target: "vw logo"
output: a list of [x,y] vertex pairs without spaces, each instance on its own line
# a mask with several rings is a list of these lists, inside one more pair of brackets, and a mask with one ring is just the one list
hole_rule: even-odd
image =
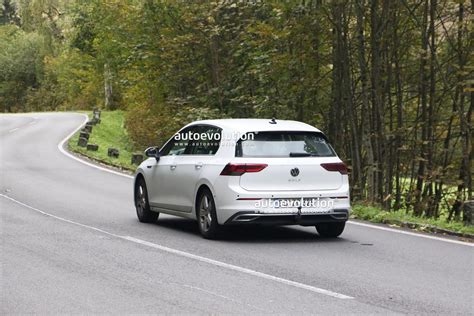
[[294,168],[290,170],[290,174],[294,177],[297,177],[299,174],[299,170],[298,168]]

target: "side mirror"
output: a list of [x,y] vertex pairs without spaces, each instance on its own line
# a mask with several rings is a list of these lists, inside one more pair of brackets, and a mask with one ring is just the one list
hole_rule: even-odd
[[158,148],[156,147],[150,147],[145,150],[145,154],[147,157],[151,157],[155,158],[157,162],[159,161],[160,157],[160,153]]

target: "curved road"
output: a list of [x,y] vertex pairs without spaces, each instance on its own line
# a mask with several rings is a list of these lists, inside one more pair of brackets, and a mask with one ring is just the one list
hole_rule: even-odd
[[227,232],[223,241],[210,241],[200,238],[195,223],[188,220],[162,215],[157,224],[142,224],[137,221],[132,200],[132,178],[91,167],[69,157],[58,149],[58,144],[85,121],[82,115],[67,113],[0,115],[0,149],[1,271],[1,314],[38,313],[208,313],[349,314],[474,314],[474,250],[472,244],[352,223],[338,240],[321,240],[312,228],[289,227],[271,228],[235,228]]

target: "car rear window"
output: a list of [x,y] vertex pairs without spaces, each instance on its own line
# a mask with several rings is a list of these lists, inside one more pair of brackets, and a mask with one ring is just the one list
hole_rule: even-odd
[[325,157],[336,156],[335,152],[322,133],[314,132],[286,131],[281,131],[277,132],[274,131],[270,132],[258,132],[248,133],[237,142],[235,156],[238,157]]

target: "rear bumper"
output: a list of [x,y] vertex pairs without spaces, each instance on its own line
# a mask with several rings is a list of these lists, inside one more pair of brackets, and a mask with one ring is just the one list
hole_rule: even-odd
[[349,216],[349,209],[336,209],[328,214],[296,214],[262,213],[243,211],[238,212],[231,216],[224,224],[227,225],[243,225],[250,224],[273,225],[290,225],[313,226],[319,223],[336,222],[344,222],[348,220]]
[[[281,225],[313,225],[319,222],[342,221],[347,220],[350,209],[349,185],[346,177],[341,187],[335,190],[276,191],[248,191],[239,186],[239,177],[227,177],[221,176],[213,185],[214,197],[216,205],[217,217],[218,223],[222,225],[234,224],[255,223]],[[295,199],[311,199],[332,200],[331,205],[326,208],[329,211],[325,213],[308,213],[312,207],[303,208],[300,216],[296,206],[275,208],[265,204],[268,200],[279,199]],[[244,221],[237,216],[248,215],[252,215],[256,219]],[[343,213],[347,216],[344,218],[338,213]]]

